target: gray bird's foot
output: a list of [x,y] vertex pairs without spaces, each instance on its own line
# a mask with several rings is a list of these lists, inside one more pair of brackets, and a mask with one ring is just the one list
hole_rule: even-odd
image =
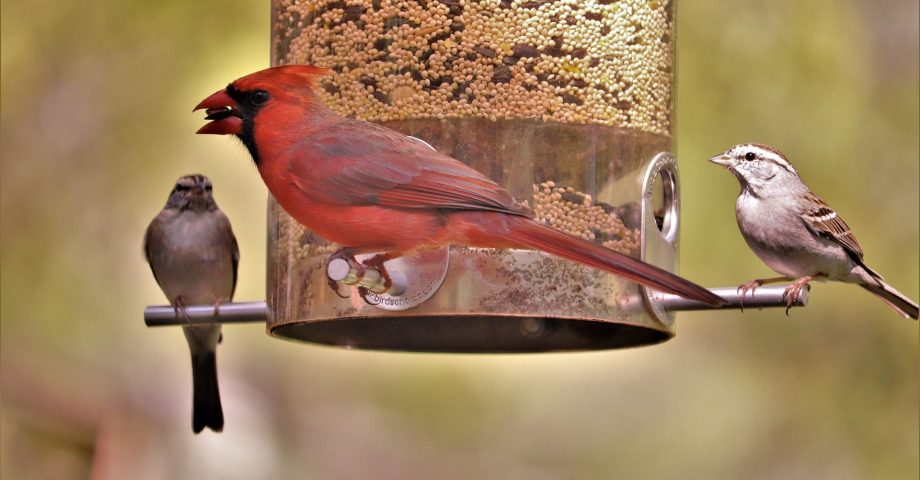
[[220,298],[215,298],[215,299],[212,305],[213,305],[214,311],[214,317],[219,317],[220,315],[220,307],[222,303],[225,303],[225,300]]
[[181,296],[178,297],[173,300],[173,307],[177,318],[181,316],[187,323],[191,323],[190,317],[188,316],[185,303]]

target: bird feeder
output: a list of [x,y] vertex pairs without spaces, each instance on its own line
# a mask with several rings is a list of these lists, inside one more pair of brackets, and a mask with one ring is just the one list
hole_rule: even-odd
[[[545,0],[484,1],[278,0],[272,4],[272,64],[319,64],[333,73],[321,81],[320,97],[335,112],[380,124],[412,136],[490,176],[533,210],[535,218],[563,231],[675,271],[678,257],[679,199],[677,164],[672,154],[674,87],[674,6],[672,1],[569,2]],[[397,274],[397,292],[371,292],[368,303],[355,292],[343,299],[327,286],[327,274],[348,286],[348,265],[326,265],[329,254],[340,248],[310,233],[270,200],[268,257],[269,331],[276,336],[357,348],[476,352],[524,352],[628,347],[662,342],[673,336],[673,314],[663,309],[653,293],[622,278],[533,251],[478,249],[454,246],[388,262],[387,269]]]
[[[272,64],[311,64],[328,68],[331,74],[321,80],[318,95],[332,110],[401,131],[491,177],[532,210],[535,218],[557,229],[677,272],[680,198],[677,163],[673,153],[675,36],[673,0],[629,0],[586,2],[543,0],[439,1],[335,0],[274,0],[272,6]],[[702,308],[699,304],[646,289],[625,279],[538,252],[453,246],[392,260],[384,265],[396,281],[386,292],[373,273],[360,278],[346,260],[328,262],[330,254],[339,249],[292,220],[273,200],[268,200],[268,303],[220,308],[223,321],[267,316],[267,331],[277,337],[355,348],[456,352],[532,352],[618,348],[654,344],[673,337],[674,310]],[[764,287],[745,306],[782,306],[781,289]],[[739,305],[734,288],[718,291],[735,306]],[[329,279],[337,281],[341,296],[329,287]],[[209,307],[188,313],[207,317]],[[367,302],[355,290],[368,288]],[[161,317],[175,315],[164,307]]]

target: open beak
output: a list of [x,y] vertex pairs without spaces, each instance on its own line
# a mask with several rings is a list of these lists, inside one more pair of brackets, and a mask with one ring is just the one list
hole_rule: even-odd
[[729,167],[731,163],[731,158],[726,152],[721,154],[717,155],[710,158],[709,161],[725,167]]
[[224,135],[231,134],[235,135],[241,133],[243,121],[238,110],[234,108],[237,104],[227,93],[225,89],[214,93],[199,103],[193,111],[205,109],[207,114],[205,120],[212,120],[199,129],[196,134],[215,134]]

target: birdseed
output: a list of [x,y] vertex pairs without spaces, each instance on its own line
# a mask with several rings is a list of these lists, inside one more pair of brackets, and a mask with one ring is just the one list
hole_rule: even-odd
[[487,0],[390,1],[382,0],[274,0],[273,5],[273,64],[313,64],[329,68],[335,73],[323,79],[320,95],[325,103],[340,114],[376,122],[425,118],[452,118],[523,119],[612,126],[668,136],[672,127],[674,25],[673,0]]

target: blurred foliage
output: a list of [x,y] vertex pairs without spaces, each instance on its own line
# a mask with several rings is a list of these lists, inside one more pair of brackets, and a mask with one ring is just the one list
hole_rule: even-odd
[[[918,478],[918,324],[900,319],[854,285],[815,284],[807,310],[681,314],[679,337],[661,346],[619,352],[508,356],[413,355],[347,351],[270,340],[258,326],[226,326],[219,367],[228,426],[223,434],[191,435],[189,422],[190,385],[186,346],[178,329],[147,329],[139,317],[143,307],[163,300],[139,252],[143,229],[162,205],[176,176],[198,170],[212,177],[218,202],[234,222],[242,251],[240,300],[264,298],[265,190],[243,149],[230,140],[192,136],[201,121],[190,107],[229,80],[269,64],[268,3],[233,0],[219,2],[83,2],[2,0],[0,113],[0,245],[0,356],[3,408],[0,418],[0,477],[13,479],[104,478],[527,478],[780,478],[889,479]],[[907,0],[720,1],[696,0],[679,3],[678,139],[683,195],[683,273],[707,285],[731,285],[770,273],[743,244],[732,215],[738,182],[704,159],[736,143],[758,140],[781,148],[816,192],[843,214],[867,251],[867,261],[907,295],[918,298],[918,169],[920,165],[920,73],[918,69],[918,3]]]

